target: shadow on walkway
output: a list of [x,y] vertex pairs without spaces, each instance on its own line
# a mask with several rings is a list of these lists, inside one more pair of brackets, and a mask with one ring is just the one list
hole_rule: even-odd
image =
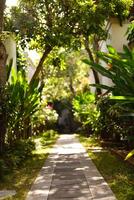
[[61,135],[57,142],[53,148],[44,166],[41,170],[40,173],[27,196],[26,200],[66,200],[70,199],[75,200],[116,200],[115,196],[95,166],[91,160],[88,156],[84,148],[75,137],[74,135]]

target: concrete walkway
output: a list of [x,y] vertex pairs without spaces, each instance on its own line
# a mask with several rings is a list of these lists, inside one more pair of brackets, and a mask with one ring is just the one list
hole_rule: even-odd
[[41,170],[26,199],[27,200],[85,200],[116,200],[115,196],[101,175],[98,171],[93,163],[86,153],[85,149],[79,142],[77,138],[73,135],[61,135],[51,152],[45,164]]

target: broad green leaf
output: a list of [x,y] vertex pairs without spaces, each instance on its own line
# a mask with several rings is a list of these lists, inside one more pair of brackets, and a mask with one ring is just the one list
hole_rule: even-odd
[[132,55],[132,53],[129,48],[125,45],[123,47],[125,53],[123,54],[126,56],[131,59],[133,58]]
[[109,92],[113,90],[113,87],[108,86],[101,84],[89,84],[90,86],[103,89],[108,90],[109,90]]
[[110,45],[107,45],[108,50],[110,54],[117,55],[117,51]]
[[89,65],[95,70],[97,71],[104,76],[109,77],[107,78],[112,78],[112,75],[110,71],[106,69],[104,68],[106,67],[103,67],[100,65],[92,62],[86,59],[84,60],[83,61],[83,62]]

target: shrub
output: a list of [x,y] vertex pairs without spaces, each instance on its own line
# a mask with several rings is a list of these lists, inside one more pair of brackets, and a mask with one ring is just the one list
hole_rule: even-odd
[[17,155],[22,155],[23,153],[23,156],[27,157],[32,155],[32,151],[35,150],[35,143],[30,139],[26,140],[20,140],[15,142],[13,148],[12,147],[13,152]]
[[13,168],[18,166],[24,162],[27,158],[32,156],[32,151],[35,150],[35,144],[32,140],[28,139],[29,140],[21,140],[14,142],[14,145],[13,143],[12,148],[8,149],[5,156],[6,157],[5,161],[6,160],[7,165],[10,165],[12,169],[13,166]]
[[122,143],[125,142],[128,148],[133,148],[130,146],[133,146],[134,142],[134,138],[133,134],[134,128],[133,108],[134,108],[133,100],[122,96],[115,96],[117,97],[111,96],[104,97],[100,98],[97,103],[97,107],[100,112],[100,114],[97,120],[97,124],[98,126],[97,130],[102,139],[109,139],[113,140],[117,142],[122,141]]
[[53,140],[54,142],[56,137],[57,139],[58,133],[56,131],[52,130],[49,130],[43,133],[41,143],[44,145],[46,145],[53,142]]
[[77,120],[82,123],[82,125],[83,129],[88,133],[86,134],[91,134],[96,128],[96,121],[98,117],[99,113],[95,104],[95,96],[92,94],[88,92],[81,94],[76,96],[73,101],[73,106],[74,114]]
[[96,131],[99,136],[103,139],[112,139],[117,141],[120,140],[121,134],[123,130],[119,124],[119,118],[118,118],[121,113],[121,110],[119,106],[115,105],[115,103],[110,100],[110,97],[106,96],[108,97],[102,97],[98,100],[97,104],[97,108],[99,111],[99,116],[97,120],[97,127]]
[[0,179],[3,179],[5,174],[12,172],[12,170],[17,168],[23,165],[28,158],[32,156],[32,152],[35,148],[35,145],[33,141],[31,140],[19,140],[21,141],[17,141],[12,144],[12,148],[7,147],[5,150],[5,152],[1,155],[0,160]]
[[[130,115],[134,113],[133,95],[134,93],[134,66],[133,68],[134,60],[134,50],[130,50],[128,47],[124,46],[124,50],[123,53],[118,53],[115,49],[108,45],[108,52],[97,52],[98,57],[103,61],[103,64],[99,63],[100,64],[94,63],[88,60],[84,60],[84,62],[91,66],[95,70],[101,74],[101,75],[111,79],[113,84],[111,86],[102,84],[90,84],[94,87],[105,89],[107,94],[110,92],[116,97],[109,98],[105,97],[100,99],[97,104],[98,104],[98,108],[100,112],[100,115],[98,119],[98,131],[102,138],[109,138],[117,140],[120,140],[121,138],[126,139],[129,143],[129,147],[131,142],[134,146],[134,141],[133,130],[134,120],[132,116]],[[105,66],[104,64],[105,61]]]

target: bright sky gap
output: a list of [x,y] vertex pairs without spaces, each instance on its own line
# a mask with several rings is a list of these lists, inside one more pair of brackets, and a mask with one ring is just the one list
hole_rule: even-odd
[[17,0],[6,0],[6,5],[9,7],[18,5],[17,4]]

